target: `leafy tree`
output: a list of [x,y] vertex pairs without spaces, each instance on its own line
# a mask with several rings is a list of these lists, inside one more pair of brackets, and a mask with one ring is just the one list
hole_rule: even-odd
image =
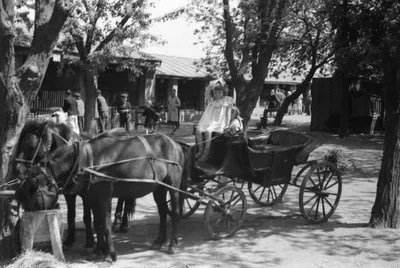
[[288,10],[283,31],[279,40],[278,50],[274,53],[275,57],[273,63],[270,68],[274,70],[276,75],[283,71],[287,71],[294,76],[304,76],[303,80],[293,93],[286,98],[283,103],[275,118],[274,125],[280,125],[284,115],[287,112],[288,106],[302,94],[305,96],[305,94],[313,78],[318,70],[320,75],[326,75],[332,73],[332,62],[336,52],[340,47],[334,48],[335,33],[332,29],[328,14],[329,6],[330,1],[325,0],[311,1],[297,0]]
[[[206,54],[206,59],[203,61],[205,68],[215,75],[221,75],[230,78],[237,93],[237,99],[236,103],[242,113],[245,125],[247,126],[251,114],[262,91],[265,78],[268,74],[268,67],[273,53],[276,48],[278,35],[280,31],[283,17],[289,0],[260,1],[262,0],[238,1],[232,8],[229,0],[218,1],[212,0],[206,1],[193,1],[193,6],[187,9],[191,17],[203,24],[197,33],[203,33],[202,38],[206,37],[210,37],[210,45],[207,49]],[[213,67],[218,71],[212,71]],[[224,60],[220,55],[224,55]]]
[[[256,1],[241,1],[238,6],[233,7],[230,15],[232,23],[227,27],[223,24],[224,18],[219,11],[223,3],[212,1],[206,1],[201,4],[195,3],[195,7],[188,9],[190,16],[195,20],[202,23],[201,27],[195,32],[202,43],[209,41],[205,48],[206,54],[199,65],[215,76],[230,77],[234,72],[248,79],[254,78],[255,68],[260,68],[256,64],[259,60],[260,55],[258,51],[261,46],[273,51],[272,57],[269,63],[267,72],[273,72],[272,75],[278,75],[284,71],[296,76],[300,75],[305,77],[294,93],[285,100],[275,119],[275,124],[280,125],[290,103],[296,99],[305,92],[318,69],[322,75],[327,72],[326,64],[332,61],[334,54],[333,42],[335,35],[330,23],[327,10],[329,1],[325,0],[311,1],[297,0],[291,2],[282,14],[276,26],[274,42],[279,45],[270,48],[268,42],[257,40],[261,37],[259,28],[260,20],[257,16],[261,12]],[[242,108],[246,106],[243,96],[251,92],[250,87],[245,90],[239,90],[238,106],[248,113],[251,113],[252,109]],[[231,57],[234,61],[229,61],[228,48],[226,40],[228,38],[226,32],[231,32]],[[262,91],[258,90],[257,94],[246,99],[257,99]],[[256,42],[260,42],[259,48],[254,47]],[[238,71],[233,70],[238,67]],[[228,31],[230,26],[232,30]]]
[[[14,17],[15,13],[15,0],[2,0],[0,3],[0,97],[0,117],[2,121],[0,125],[0,185],[9,180],[11,167],[13,161],[15,148],[18,141],[19,135],[24,125],[30,109],[29,105],[36,95],[40,87],[59,34],[71,10],[72,2],[68,0],[35,0],[35,6],[34,35],[29,53],[25,62],[20,68],[15,69],[15,57],[14,44],[16,32]],[[8,220],[9,202],[4,199],[0,199],[0,225],[1,229],[0,238],[0,256],[6,257],[11,255],[14,247],[8,243],[6,238],[12,228],[11,224]]]
[[94,118],[96,93],[97,88],[96,83],[96,77],[99,72],[103,70],[118,58],[120,67],[130,70],[134,74],[140,74],[143,66],[154,68],[143,61],[139,59],[132,59],[129,54],[133,51],[138,51],[150,42],[156,42],[157,38],[147,33],[147,31],[151,23],[150,15],[147,10],[153,4],[148,0],[131,0],[127,1],[117,0],[85,0],[81,1],[76,1],[76,5],[71,17],[67,22],[63,30],[63,36],[60,47],[67,55],[78,51],[79,59],[72,61],[72,64],[78,66],[81,81],[83,81],[82,96],[85,100],[85,117],[86,127],[89,132],[94,132],[95,126]]

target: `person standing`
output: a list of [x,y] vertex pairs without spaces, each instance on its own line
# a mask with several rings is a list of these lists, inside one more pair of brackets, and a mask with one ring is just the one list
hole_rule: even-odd
[[311,94],[309,91],[307,95],[306,95],[304,104],[305,106],[305,112],[307,116],[310,116],[311,115],[311,111],[312,99]]
[[121,94],[121,99],[117,106],[117,110],[119,114],[119,123],[121,128],[126,128],[127,131],[129,131],[130,125],[131,106],[127,99],[127,94]]
[[64,112],[67,113],[67,125],[75,132],[79,135],[80,134],[79,129],[78,123],[78,119],[77,115],[78,115],[76,99],[72,96],[71,89],[70,91],[69,89],[65,91],[65,95],[63,109]]
[[174,126],[176,126],[175,127],[171,133],[172,136],[180,125],[179,120],[179,109],[181,105],[180,99],[179,98],[176,93],[176,89],[172,89],[171,94],[168,98],[168,123]]
[[146,134],[150,132],[151,133],[153,133],[155,130],[156,123],[160,120],[159,116],[154,109],[150,100],[149,99],[146,103],[146,106],[143,112],[142,117],[146,118],[145,119],[144,124],[145,129],[146,127]]
[[109,118],[108,114],[109,112],[109,108],[107,103],[100,90],[97,90],[97,99],[96,99],[99,116],[99,132],[101,133],[108,129],[109,129],[108,123],[109,124],[108,120]]
[[79,129],[82,134],[84,127],[84,119],[85,109],[83,99],[82,101],[80,93],[75,93],[76,103],[77,101],[77,107],[78,123]]

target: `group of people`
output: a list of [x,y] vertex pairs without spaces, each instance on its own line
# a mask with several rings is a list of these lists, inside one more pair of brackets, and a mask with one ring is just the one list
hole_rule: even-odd
[[[205,93],[207,104],[206,108],[197,126],[196,133],[196,139],[198,146],[198,151],[196,154],[196,158],[204,161],[209,157],[212,133],[224,133],[235,134],[243,131],[242,119],[240,116],[240,111],[235,105],[232,97],[228,97],[228,87],[223,79],[219,79],[211,82]],[[59,120],[62,121],[62,113],[67,115],[65,122],[78,134],[83,131],[84,123],[85,106],[79,93],[72,94],[71,90],[66,90],[65,95],[64,104],[61,110],[55,113]],[[98,89],[95,108],[95,116],[100,134],[109,128],[109,107],[106,100]],[[179,110],[181,103],[175,89],[172,89],[171,94],[168,98],[168,106],[167,115],[169,124],[175,127],[171,134],[179,127]],[[132,107],[127,100],[127,94],[120,94],[120,100],[116,105],[119,116],[119,125],[129,131],[131,112]],[[144,119],[144,126],[151,132],[155,132],[155,127],[160,118],[160,114],[156,112],[151,101],[148,100],[142,116]]]
[[[65,99],[64,97],[63,107],[60,108],[51,116],[56,117],[56,121],[59,123],[66,123],[75,133],[80,134],[84,129],[84,125],[85,105],[81,97],[81,93],[76,93],[72,94],[72,91],[69,89],[65,91]],[[97,90],[97,96],[95,106],[95,117],[97,125],[98,130],[100,133],[104,131],[109,128],[109,124],[108,120],[109,114],[109,108],[106,100],[102,95],[100,90]]]
[[[72,94],[72,91],[68,89],[65,92],[63,107],[59,108],[53,115],[59,123],[65,123],[75,132],[79,134],[83,131],[84,125],[85,105],[81,97],[80,93],[76,93]],[[95,115],[97,130],[99,134],[110,128],[109,107],[105,98],[100,90],[97,90],[97,95],[95,105]],[[128,100],[128,95],[125,93],[121,93],[119,101],[116,102],[116,109],[119,116],[119,127],[130,130],[130,124],[132,107]],[[167,115],[167,122],[175,128],[171,133],[172,135],[180,125],[179,120],[179,110],[181,103],[179,98],[176,93],[176,89],[172,89],[171,94],[168,98]],[[148,100],[142,116],[144,120],[144,125],[148,132],[154,132],[156,124],[160,119],[160,112],[156,112],[151,100]]]

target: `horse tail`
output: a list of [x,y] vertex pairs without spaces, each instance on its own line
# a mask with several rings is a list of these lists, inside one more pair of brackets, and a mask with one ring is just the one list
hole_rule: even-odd
[[[189,185],[189,180],[191,176],[191,172],[194,164],[195,156],[195,147],[184,143],[179,143],[181,146],[184,156],[184,163],[182,167],[182,173],[180,189],[183,191],[186,191]],[[180,216],[182,215],[183,211],[183,207],[186,195],[184,193],[180,193],[179,198],[179,212]]]

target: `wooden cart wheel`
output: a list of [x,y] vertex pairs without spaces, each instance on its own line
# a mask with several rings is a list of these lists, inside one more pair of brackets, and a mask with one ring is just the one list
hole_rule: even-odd
[[242,190],[231,185],[227,185],[217,191],[212,195],[220,200],[210,200],[206,208],[204,216],[205,226],[207,231],[213,239],[222,239],[234,235],[243,223],[247,209],[247,201],[245,195]]
[[[189,196],[185,196],[182,213],[180,217],[184,219],[189,217],[194,214],[195,211],[199,208],[200,204],[201,203]],[[166,197],[168,208],[167,212],[169,216],[172,216],[171,205],[171,200],[170,195],[168,190],[167,193],[167,197]],[[190,189],[188,192],[192,194],[196,195],[200,197],[201,196],[199,192],[195,191],[194,189]]]
[[259,205],[264,207],[273,205],[281,201],[287,189],[289,184],[288,183],[275,185],[267,187],[263,187],[263,186],[250,181],[248,181],[248,188],[251,198],[252,196],[253,201]]
[[314,165],[307,173],[301,185],[299,197],[299,204],[301,212],[304,218],[315,223],[320,223],[326,221],[334,212],[339,202],[342,189],[342,180],[340,172],[334,164],[330,162],[324,161]]

